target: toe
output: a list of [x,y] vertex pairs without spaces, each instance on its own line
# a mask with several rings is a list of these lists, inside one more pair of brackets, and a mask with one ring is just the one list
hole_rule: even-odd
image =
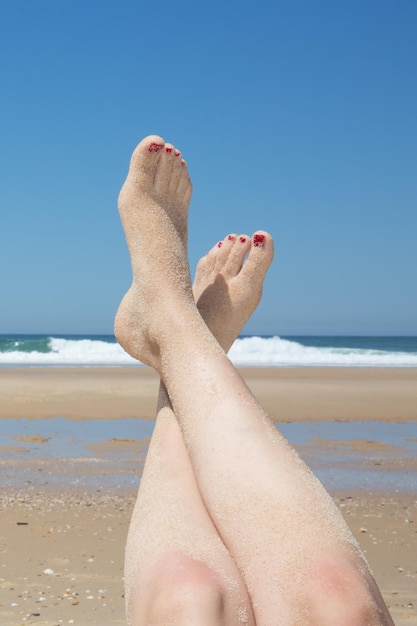
[[175,149],[173,145],[169,143],[165,143],[160,155],[157,169],[155,175],[155,186],[161,194],[165,195],[167,194],[171,194],[171,184],[173,175],[174,163],[174,153]]
[[188,179],[188,185],[184,194],[182,201],[182,203],[184,207],[188,207],[191,199],[193,189],[192,184],[190,179]]
[[183,200],[187,193],[191,185],[190,178],[188,171],[187,163],[181,158],[180,161],[180,166],[179,177],[176,190],[176,194],[179,200]]
[[165,143],[163,139],[157,135],[149,135],[138,144],[134,150],[130,162],[129,173],[126,182],[129,185],[135,184],[139,182],[141,186],[150,187],[153,183],[155,179],[155,174],[158,168],[158,165]]
[[235,234],[230,234],[222,240],[219,240],[209,251],[205,256],[200,259],[197,266],[196,277],[199,280],[203,275],[208,280],[213,280],[217,275],[221,273],[224,268],[237,237]]
[[274,253],[274,247],[273,240],[270,234],[265,231],[255,231],[252,237],[250,250],[245,265],[245,272],[259,274],[260,277],[264,277],[272,261]]
[[205,266],[208,274],[209,273],[217,272],[218,257],[222,254],[223,250],[223,240],[220,240],[211,248],[203,259],[205,262]]
[[240,271],[242,267],[243,262],[246,255],[250,249],[251,245],[251,239],[247,235],[243,234],[242,235],[236,236],[225,266],[225,273],[230,277],[236,276]]
[[231,251],[236,240],[236,234],[231,234],[217,242],[215,246],[208,252],[207,257],[209,260],[212,271],[218,274],[223,271],[229,257]]
[[217,273],[222,272],[224,268],[227,263],[228,259],[237,237],[235,234],[229,234],[222,240],[217,243],[212,249],[209,254],[213,257],[214,263],[214,268]]
[[155,164],[158,161],[165,144],[164,140],[160,137],[156,135],[150,135],[142,140],[137,146],[133,152],[131,159],[131,168],[145,170],[149,168],[154,170]]
[[204,276],[205,276],[211,272],[213,264],[208,253],[206,256],[200,258],[198,262],[196,267],[195,278],[195,282],[197,282]]
[[223,271],[227,264],[231,253],[236,242],[237,236],[235,233],[231,233],[221,241],[221,248],[218,243],[216,258],[216,271],[220,273]]
[[180,180],[181,180],[183,173],[182,157],[180,151],[174,148],[172,155],[173,155],[172,162],[172,171],[170,179],[169,188],[169,194],[178,196],[177,192]]
[[142,140],[134,150],[130,161],[130,165],[128,175],[119,195],[119,208],[121,211],[132,202],[132,195],[137,194],[138,190],[148,191],[152,189],[155,181],[155,176],[158,169],[158,164],[165,144],[163,139],[156,135],[151,135]]

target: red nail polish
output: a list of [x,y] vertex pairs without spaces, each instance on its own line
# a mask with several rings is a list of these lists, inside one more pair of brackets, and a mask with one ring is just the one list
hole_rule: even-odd
[[263,247],[265,238],[266,237],[262,234],[255,234],[253,239],[253,243],[255,247]]
[[163,145],[155,143],[153,143],[149,146],[148,151],[151,153],[158,152],[163,146]]
[[220,241],[217,243],[217,247],[220,248],[222,247],[223,243],[224,242]]
[[240,238],[239,236],[239,240],[241,243],[245,243],[246,242],[246,238],[241,236]]
[[175,152],[175,157],[176,157],[180,156],[180,152],[178,151]]
[[168,147],[166,147],[165,150],[167,153],[171,153],[172,152],[172,148]]
[[235,237],[232,235],[228,235],[227,239],[230,241],[234,241]]

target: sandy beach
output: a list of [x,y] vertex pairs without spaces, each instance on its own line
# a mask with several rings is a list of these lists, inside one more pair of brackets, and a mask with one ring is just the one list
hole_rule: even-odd
[[[71,459],[71,472],[84,478],[85,468],[90,468],[94,479],[86,489],[75,481],[69,482],[65,460],[54,458],[43,459],[43,451],[53,443],[49,434],[30,430],[0,441],[0,460],[4,466],[0,493],[0,622],[3,626],[76,624],[82,626],[93,624],[124,624],[123,589],[123,550],[136,488],[116,480],[117,488],[102,487],[100,476],[103,471],[140,473],[146,449],[146,436],[140,441],[108,436],[105,442],[88,446],[95,463],[87,456],[81,464]],[[399,444],[368,437],[335,441],[330,431],[308,443],[309,455],[337,452],[347,468],[358,462],[351,455],[352,450],[371,466],[375,476],[383,469],[385,477],[403,472],[407,477],[407,489],[371,488],[366,485],[331,490],[334,498],[364,550],[397,626],[417,625],[417,456],[411,452],[405,459]],[[414,425],[417,420],[417,369],[304,368],[284,369],[254,368],[242,370],[243,376],[274,420],[283,424],[345,423],[350,426],[376,422],[390,427]],[[127,418],[150,420],[154,418],[158,379],[148,368],[4,368],[0,370],[0,420],[6,433],[8,423],[25,424],[47,418],[53,423],[58,418],[81,421],[94,427],[93,420],[107,420],[122,424]],[[127,470],[117,461],[127,452],[139,461]],[[24,472],[25,481],[17,486],[13,479],[18,472]],[[404,446],[415,446],[414,436],[406,436]]]
[[[340,420],[364,420],[397,421],[417,420],[417,369],[411,368],[240,368],[241,372],[247,383],[273,420],[277,421]],[[154,419],[159,380],[152,369],[144,367],[128,367],[32,368],[1,368],[0,373],[0,418],[26,418],[63,416],[68,419],[113,419],[139,416],[144,419]]]

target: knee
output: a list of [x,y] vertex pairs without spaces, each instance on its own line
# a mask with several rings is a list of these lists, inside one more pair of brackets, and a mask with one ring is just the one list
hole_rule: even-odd
[[149,624],[156,626],[181,623],[193,625],[216,624],[223,624],[225,605],[225,593],[222,585],[215,572],[203,563],[181,555],[169,558],[162,564],[157,578],[153,586],[153,591],[149,598],[148,611]]
[[372,584],[370,574],[362,572],[364,568],[343,559],[323,559],[314,570],[307,586],[308,608],[313,619],[311,623],[323,626],[368,626],[375,624],[378,612],[375,600],[371,591]]

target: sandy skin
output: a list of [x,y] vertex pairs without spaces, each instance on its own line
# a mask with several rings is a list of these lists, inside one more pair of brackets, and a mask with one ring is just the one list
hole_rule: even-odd
[[[156,615],[166,623],[176,620],[174,607],[178,605],[176,598],[169,602],[172,576],[176,581],[175,597],[180,593],[185,598],[192,596],[198,598],[201,624],[213,619],[218,623],[254,626],[251,603],[240,573],[218,534],[201,498],[181,432],[164,387],[161,385],[156,422],[128,535],[125,571],[128,624],[145,624]],[[229,349],[260,300],[264,277],[273,257],[273,241],[268,233],[259,230],[253,236],[230,234],[222,241],[218,242],[198,264],[193,290],[193,296],[203,319],[224,350]],[[130,329],[135,323],[131,321],[132,307],[138,292],[134,277],[134,282],[116,321],[116,328],[126,324],[123,318],[127,310]],[[222,615],[212,616],[212,606],[218,584],[220,588]],[[188,622],[192,617],[187,612],[196,610],[188,606],[176,618]],[[137,356],[137,346],[129,346],[131,353]],[[129,213],[128,232],[131,227]],[[162,606],[159,597],[164,597]]]
[[[248,589],[257,625],[285,625],[296,622],[303,625],[352,624],[371,626],[393,624],[365,561],[331,499],[294,451],[276,430],[210,332],[196,309],[192,295],[186,253],[186,217],[191,187],[185,163],[173,146],[155,136],[142,141],[133,154],[129,173],[120,195],[119,208],[132,260],[133,283],[118,312],[115,328],[118,339],[128,352],[156,369],[164,382],[186,444],[201,497],[227,549],[236,563]],[[201,623],[234,623],[218,615],[220,603],[211,601],[202,603],[204,616],[198,617],[199,607],[189,605],[180,585],[176,599],[181,598],[180,609]],[[155,589],[149,611],[164,618],[159,600],[164,591],[164,574],[170,563],[161,568],[162,587]],[[226,597],[225,591],[206,580],[204,588]],[[249,468],[242,460],[247,456],[256,463]],[[195,582],[196,577],[188,576],[187,581]]]
[[[220,584],[223,615],[216,616],[215,623],[255,626],[250,599],[240,573],[222,541],[202,500],[182,435],[164,386],[161,384],[156,422],[130,526],[126,550],[125,580],[128,625],[147,623],[163,581],[174,577],[178,584],[183,584],[182,595],[192,594],[200,599],[202,611],[207,589]],[[228,350],[259,302],[265,275],[273,257],[273,241],[268,233],[259,230],[252,236],[230,234],[222,241],[218,242],[198,264],[193,289],[193,294],[202,317],[224,350]],[[164,621],[172,619],[172,607],[167,607],[169,615]],[[181,615],[181,619],[188,621],[188,616]]]

